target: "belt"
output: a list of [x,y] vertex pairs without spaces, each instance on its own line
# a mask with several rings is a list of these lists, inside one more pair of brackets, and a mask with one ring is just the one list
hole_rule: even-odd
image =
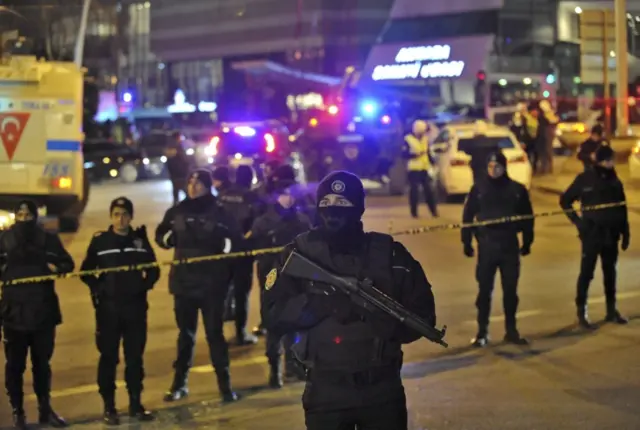
[[310,369],[307,373],[307,381],[316,382],[322,381],[335,385],[343,385],[364,386],[373,385],[386,380],[400,378],[400,370],[397,365],[378,367],[356,372],[350,372],[346,370],[334,370]]

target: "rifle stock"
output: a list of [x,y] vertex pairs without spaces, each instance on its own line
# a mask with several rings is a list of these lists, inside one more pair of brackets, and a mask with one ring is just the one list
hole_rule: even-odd
[[355,279],[343,277],[330,272],[294,250],[287,259],[282,269],[281,273],[288,276],[309,281],[325,283],[339,289],[346,294],[358,297],[362,300],[355,301],[356,304],[369,304],[394,318],[432,342],[448,347],[447,343],[443,340],[446,332],[446,326],[439,330],[429,325],[425,320],[411,312],[395,300],[384,293],[368,282],[359,282]]

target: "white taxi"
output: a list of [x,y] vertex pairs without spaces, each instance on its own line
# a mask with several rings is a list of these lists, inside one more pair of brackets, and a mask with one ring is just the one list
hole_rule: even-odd
[[[470,154],[472,149],[479,142],[474,137],[478,131],[477,125],[473,123],[464,123],[462,124],[450,124],[442,128],[438,136],[430,145],[430,151],[435,161],[435,174],[439,189],[445,198],[451,196],[468,194],[473,184],[473,175],[470,165],[471,158]],[[501,149],[508,161],[507,172],[512,179],[523,184],[529,190],[532,176],[532,169],[527,156],[521,145],[508,128],[487,123],[482,133],[487,137],[482,143]]]

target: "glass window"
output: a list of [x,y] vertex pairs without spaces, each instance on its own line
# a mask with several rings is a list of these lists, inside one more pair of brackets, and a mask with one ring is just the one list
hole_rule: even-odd
[[484,148],[509,149],[516,148],[510,136],[504,137],[492,137],[470,138],[459,139],[458,144],[458,151],[469,153],[475,148],[480,146]]
[[381,43],[395,43],[438,39],[439,38],[453,38],[476,35],[495,34],[498,30],[498,10],[483,10],[463,13],[402,19],[391,21],[383,32],[381,39]]

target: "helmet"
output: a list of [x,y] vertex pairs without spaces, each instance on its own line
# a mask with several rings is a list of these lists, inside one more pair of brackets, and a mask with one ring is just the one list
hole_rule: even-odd
[[413,133],[416,134],[422,134],[427,132],[428,130],[428,124],[424,121],[420,120],[416,120],[413,124],[412,129]]

